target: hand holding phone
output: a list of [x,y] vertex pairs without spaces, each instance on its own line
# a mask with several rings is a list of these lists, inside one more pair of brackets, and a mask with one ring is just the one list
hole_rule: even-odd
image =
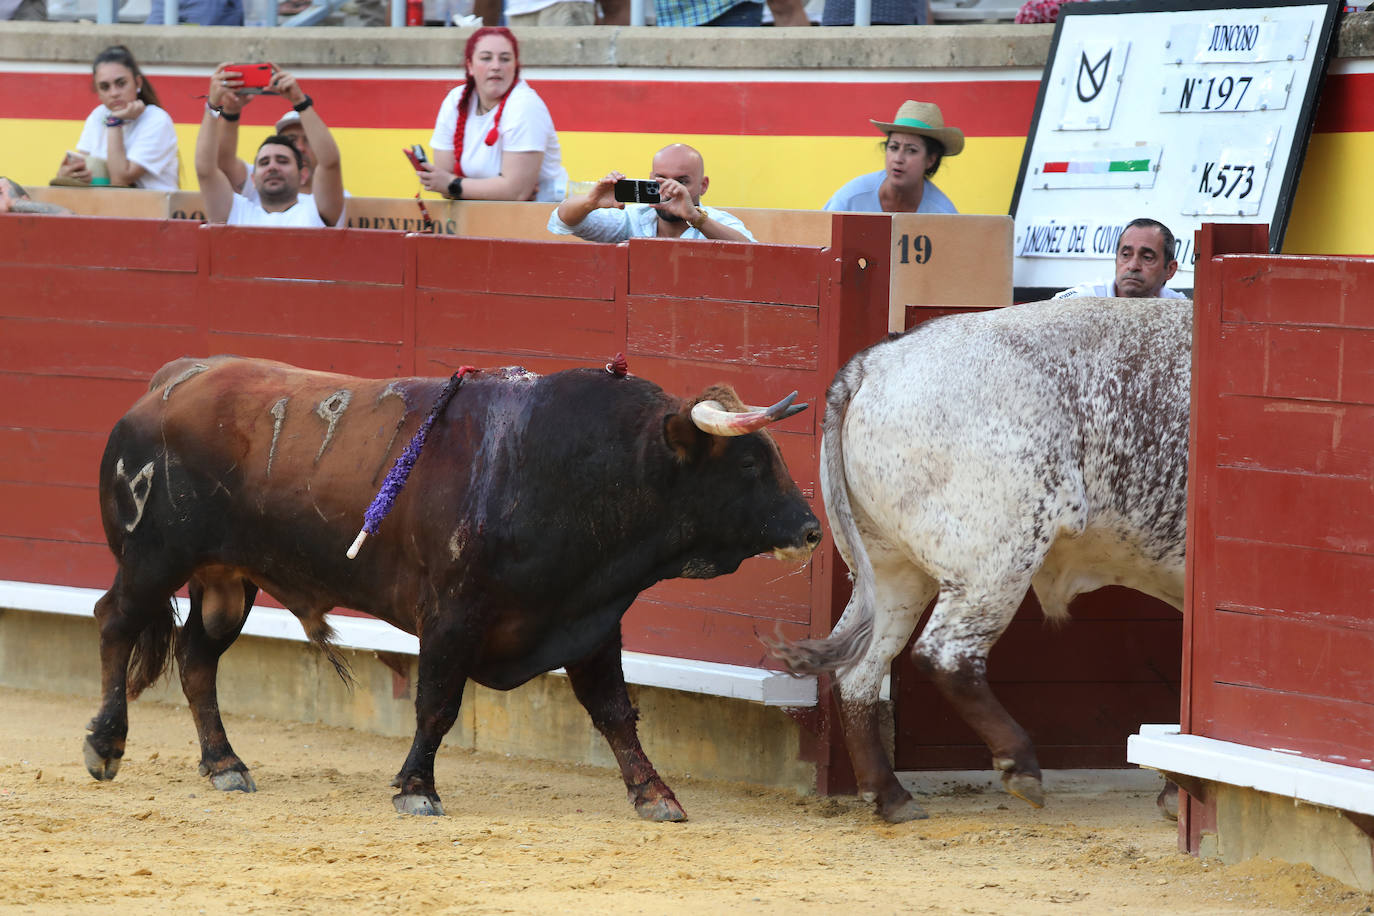
[[237,74],[242,81],[241,86],[234,91],[244,94],[259,94],[265,91],[270,84],[273,76],[272,64],[262,63],[260,64],[229,64],[224,67],[225,72],[231,72]]
[[428,160],[422,146],[418,144],[411,147],[402,149],[416,172],[422,172],[421,165],[428,164]]
[[661,202],[659,182],[651,180],[620,179],[616,181],[614,188],[614,196],[617,201],[629,203],[656,204]]

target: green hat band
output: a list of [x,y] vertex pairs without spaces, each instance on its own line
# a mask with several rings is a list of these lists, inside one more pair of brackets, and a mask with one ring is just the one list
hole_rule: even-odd
[[899,118],[892,122],[896,125],[923,128],[931,130],[935,130],[939,129],[923,121],[912,118]]

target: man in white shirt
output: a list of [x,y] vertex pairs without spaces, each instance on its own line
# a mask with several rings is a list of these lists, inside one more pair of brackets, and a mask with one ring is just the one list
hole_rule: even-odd
[[1115,262],[1116,272],[1113,281],[1094,284],[1082,284],[1063,291],[1052,297],[1058,299],[1085,297],[1171,298],[1186,299],[1185,295],[1165,286],[1177,271],[1178,263],[1174,254],[1176,247],[1174,235],[1165,225],[1153,219],[1137,218],[1127,225],[1118,242]]
[[585,194],[564,200],[550,216],[547,228],[552,234],[571,234],[590,241],[615,243],[629,239],[649,237],[756,241],[740,220],[723,210],[700,206],[700,198],[709,185],[700,153],[692,147],[678,143],[664,148],[654,155],[650,178],[658,183],[661,203],[655,205],[623,203],[614,199],[615,182],[625,178],[623,173],[612,171]]
[[[274,133],[261,144],[253,160],[252,185],[256,193],[255,201],[235,192],[231,179],[220,166],[220,133],[223,120],[237,121],[238,115],[232,98],[241,84],[241,76],[221,66],[214,74],[196,147],[196,166],[208,221],[240,225],[311,227],[335,226],[340,223],[344,205],[340,154],[332,135],[314,108],[313,102],[289,73],[275,69],[268,89],[290,101],[315,157],[315,168],[308,167],[301,151],[289,137]],[[302,193],[302,186],[308,177],[313,193]]]

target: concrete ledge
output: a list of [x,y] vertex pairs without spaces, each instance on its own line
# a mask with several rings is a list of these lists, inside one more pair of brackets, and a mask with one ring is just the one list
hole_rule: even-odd
[[1181,734],[1179,725],[1143,725],[1139,734],[1128,737],[1127,758],[1129,762],[1161,771],[1185,774],[1208,782],[1255,790],[1287,798],[1366,815],[1374,815],[1374,771],[1311,759],[1278,750],[1266,750],[1194,735]]
[[[522,63],[527,67],[684,69],[840,69],[861,71],[1043,67],[1047,58],[1054,25],[988,24],[849,28],[677,29],[666,43],[661,30],[650,27],[529,28],[520,33]],[[71,62],[86,66],[103,47],[116,42],[131,43],[144,64],[212,66],[226,59],[283,61],[293,67],[441,67],[460,72],[462,46],[470,31],[456,28],[403,29],[327,27],[279,29],[10,22],[0,32],[0,61]],[[1338,27],[1337,57],[1374,57],[1374,12],[1346,14]]]
[[[704,661],[672,658],[633,652],[623,652],[622,663],[627,682],[631,684],[748,701],[768,706],[813,707],[817,704],[817,682],[815,677],[795,678],[775,671]],[[92,618],[94,603],[104,594],[102,590],[0,580],[0,608]],[[333,614],[329,618],[342,648],[418,655],[418,639],[377,619]],[[302,642],[308,641],[295,616],[278,608],[256,606],[249,615],[242,635]],[[188,601],[176,598],[179,621],[188,613]],[[552,674],[563,675],[561,668]]]

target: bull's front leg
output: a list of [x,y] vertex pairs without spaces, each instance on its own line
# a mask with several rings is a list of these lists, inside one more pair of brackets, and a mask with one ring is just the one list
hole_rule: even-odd
[[594,724],[608,742],[619,764],[629,797],[640,817],[655,821],[684,821],[688,818],[671,790],[663,782],[642,749],[637,732],[637,711],[630,702],[624,678],[621,657],[621,633],[617,626],[612,637],[587,659],[566,668],[575,695],[588,712]]
[[[404,814],[441,816],[445,813],[434,782],[434,760],[443,738],[457,721],[470,662],[464,647],[480,643],[480,639],[462,630],[459,622],[444,623],[441,611],[424,629],[418,657],[418,681],[416,687],[416,730],[411,748],[405,761],[391,785],[400,790],[392,799],[397,811]],[[452,620],[460,620],[462,615],[448,614]]]

